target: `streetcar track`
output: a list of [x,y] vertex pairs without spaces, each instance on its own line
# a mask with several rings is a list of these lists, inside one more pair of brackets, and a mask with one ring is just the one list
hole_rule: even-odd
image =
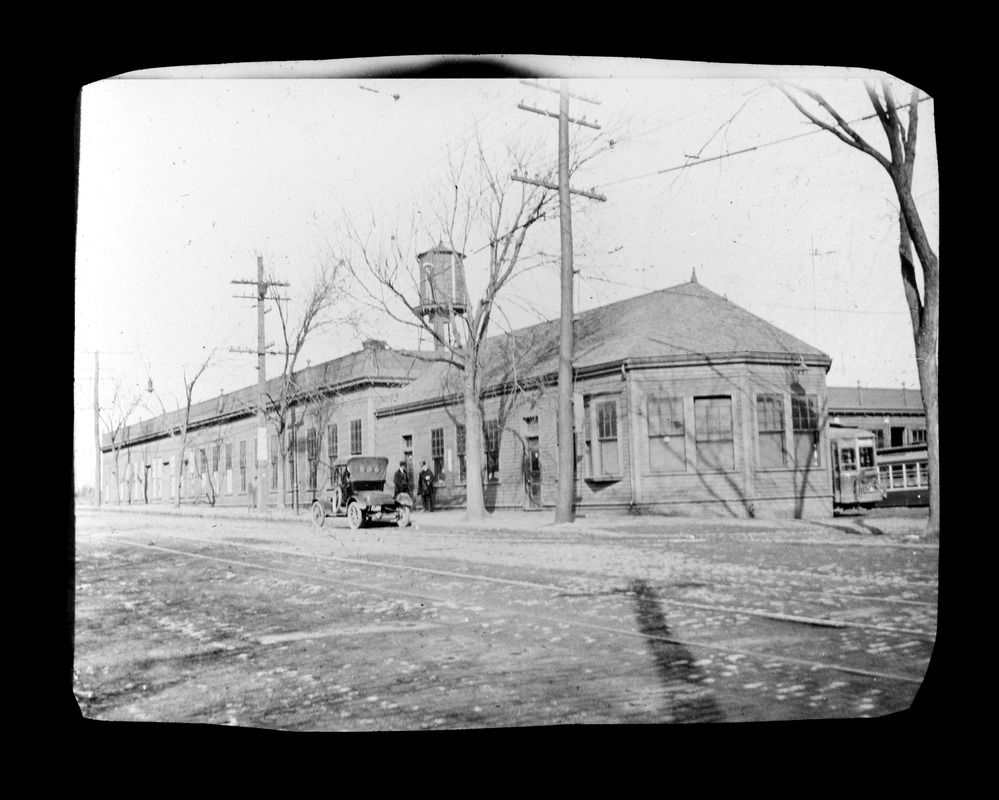
[[[663,636],[575,619],[551,616],[514,607],[500,609],[478,606],[474,608],[505,616],[512,613],[538,621],[559,624],[656,641],[686,647],[705,649],[767,661],[777,661],[790,664],[909,683],[921,684],[923,679],[900,674],[729,647],[717,643]],[[203,554],[152,544],[147,544],[121,539],[124,544],[138,548],[168,553],[180,556],[296,577],[390,595],[398,595],[425,600],[446,607],[456,607],[452,600],[395,586],[357,582],[304,571]],[[471,574],[325,555],[307,554],[274,547],[204,539],[166,534],[171,538],[214,545],[224,545],[292,556],[296,558],[332,561],[368,567],[377,567],[403,571],[414,571],[475,581],[516,585],[537,589],[567,591],[564,587]],[[866,626],[854,622],[850,627],[861,627],[882,632],[891,632],[877,626]],[[725,610],[720,607],[707,606],[713,610]]]
[[[210,540],[196,537],[172,535],[172,538],[209,544],[222,543],[234,547],[281,554],[299,558],[311,558],[369,567],[376,567],[452,577],[461,579],[555,591],[558,595],[569,597],[580,594],[562,586],[469,573],[422,567],[408,564],[402,565],[386,562],[332,555],[310,554],[269,545],[257,545],[241,542]],[[736,608],[707,604],[701,604],[670,599],[671,604],[730,613],[736,613],[788,622],[817,625],[835,628],[854,628],[889,633],[896,633],[921,636],[931,641],[935,641],[935,633],[925,630],[830,619],[802,618],[790,615],[749,608]],[[888,602],[907,602],[866,596],[861,597],[845,594],[836,594],[840,597]],[[746,585],[746,581],[714,581],[726,585]],[[803,593],[818,595],[824,594],[814,590],[799,590]],[[925,602],[931,606],[936,604]]]

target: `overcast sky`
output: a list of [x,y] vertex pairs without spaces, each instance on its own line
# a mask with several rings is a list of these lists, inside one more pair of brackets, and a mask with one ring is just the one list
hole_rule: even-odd
[[[171,411],[181,401],[184,369],[195,370],[213,348],[219,353],[197,386],[196,401],[256,383],[256,357],[229,351],[256,346],[256,306],[232,280],[255,278],[258,255],[295,300],[305,290],[341,212],[362,226],[412,218],[444,179],[448,153],[460,152],[479,134],[492,153],[525,140],[546,146],[536,172],[552,167],[557,157],[557,121],[518,109],[518,103],[558,111],[558,96],[510,79],[358,78],[355,63],[300,62],[257,66],[249,78],[222,67],[194,73],[137,72],[87,85],[82,92],[76,285],[75,396],[77,485],[92,483],[94,352],[99,352],[101,405],[115,394],[143,395],[149,377]],[[701,284],[832,356],[828,384],[918,388],[911,332],[899,277],[897,202],[885,171],[873,161],[811,125],[767,79],[775,76],[817,88],[851,122],[873,113],[862,83],[868,73],[838,68],[782,70],[700,64],[591,60],[537,62],[538,73],[571,76],[571,90],[600,104],[573,100],[569,114],[599,124],[600,130],[574,125],[577,142],[613,138],[615,144],[573,176],[574,187],[596,190],[606,202],[573,198],[577,308],[584,309],[688,281],[694,269]],[[554,256],[552,266],[535,270],[509,286],[501,318],[514,328],[559,315],[557,219],[531,231],[526,247]],[[938,228],[938,183],[932,98],[921,103],[915,196],[935,247]],[[329,331],[316,338],[303,354],[302,367],[360,348],[356,333]],[[401,348],[419,344],[405,331],[370,318],[366,332]],[[870,119],[855,124],[872,145],[887,151],[878,121]],[[481,258],[470,257],[467,266],[472,301],[481,282]],[[907,102],[911,87],[896,80],[897,99]],[[157,408],[149,402],[132,419],[149,418]]]

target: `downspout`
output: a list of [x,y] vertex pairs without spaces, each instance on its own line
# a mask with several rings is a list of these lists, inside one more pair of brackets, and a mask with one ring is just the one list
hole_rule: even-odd
[[636,423],[637,411],[633,406],[633,381],[627,368],[626,362],[622,362],[621,367],[622,378],[625,382],[625,392],[627,416],[629,429],[629,443],[631,472],[630,481],[630,501],[629,510],[635,510],[640,496],[638,485],[640,479],[639,464],[639,450],[636,439],[638,425]]

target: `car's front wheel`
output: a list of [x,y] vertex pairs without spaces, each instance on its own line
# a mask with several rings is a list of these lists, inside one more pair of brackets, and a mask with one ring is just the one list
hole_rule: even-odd
[[321,502],[317,501],[313,503],[312,510],[312,520],[315,528],[321,528],[325,525],[326,514],[325,510]]
[[397,525],[400,527],[408,527],[410,523],[411,511],[411,507],[407,505],[403,505],[398,508],[397,517]]
[[347,515],[349,524],[352,529],[358,529],[362,527],[364,523],[364,516],[363,511],[357,502],[352,502],[347,509]]

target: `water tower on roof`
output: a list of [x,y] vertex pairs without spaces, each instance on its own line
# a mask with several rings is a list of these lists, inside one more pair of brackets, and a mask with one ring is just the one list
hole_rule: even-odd
[[430,324],[436,335],[434,342],[435,349],[442,349],[441,338],[446,342],[458,343],[458,328],[453,323],[458,315],[465,315],[469,304],[463,264],[463,255],[439,242],[437,246],[417,255],[420,272],[420,313]]

